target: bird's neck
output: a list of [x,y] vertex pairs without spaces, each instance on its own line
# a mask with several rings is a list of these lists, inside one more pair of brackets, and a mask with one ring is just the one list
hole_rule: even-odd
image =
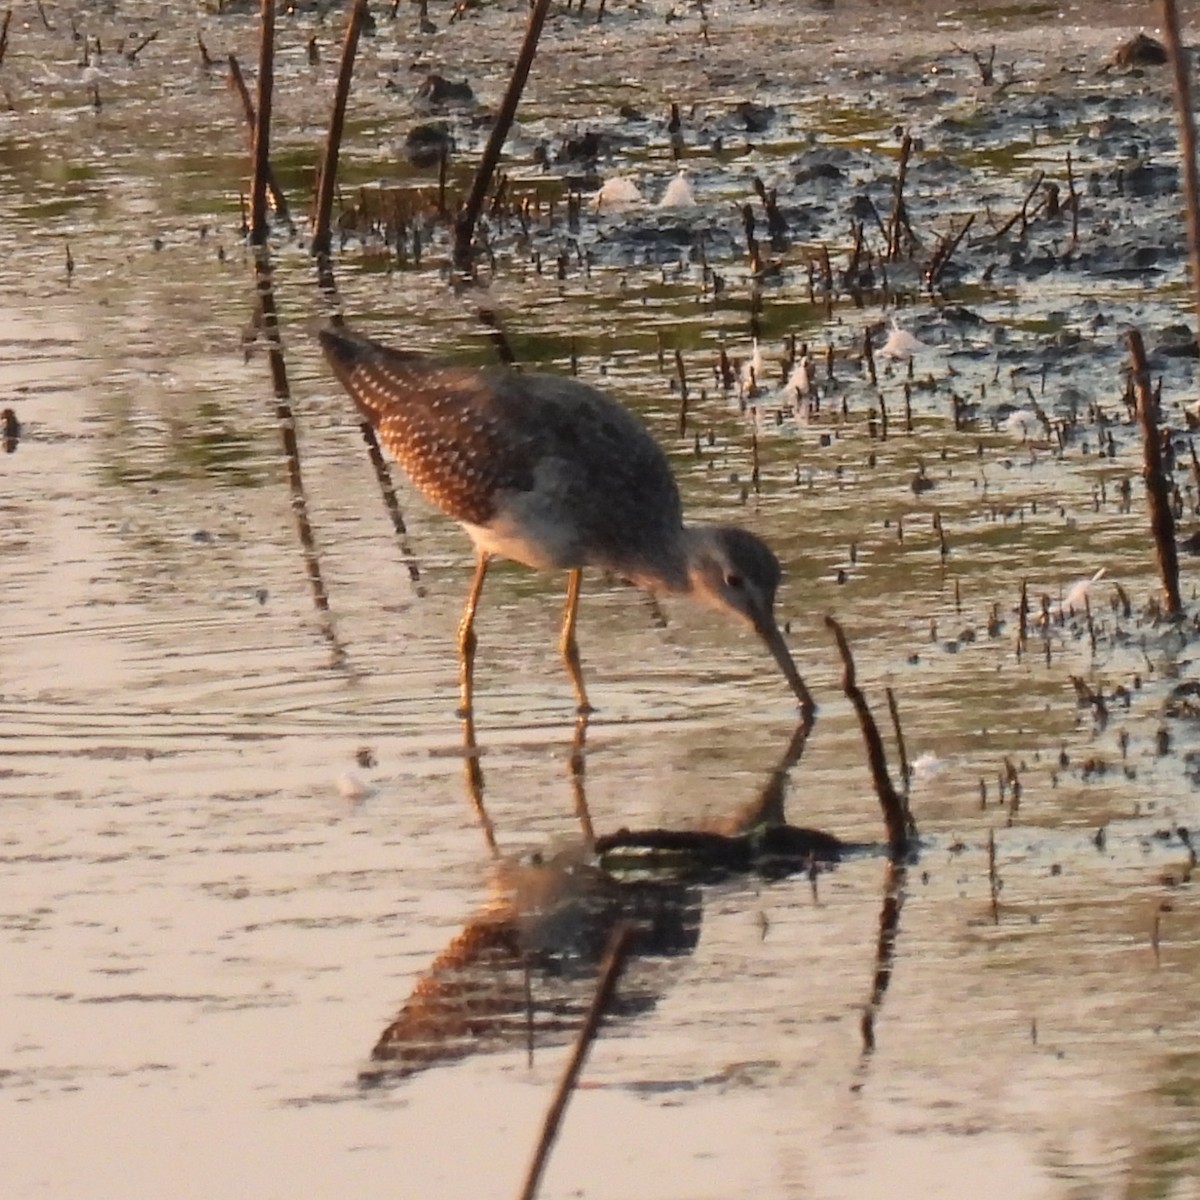
[[686,596],[694,591],[692,568],[705,545],[707,532],[704,526],[684,526],[676,542],[668,553],[647,564],[644,570],[635,569],[627,573],[631,583],[659,595]]

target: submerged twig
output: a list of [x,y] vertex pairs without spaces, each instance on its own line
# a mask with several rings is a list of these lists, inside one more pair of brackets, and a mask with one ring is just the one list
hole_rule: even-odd
[[216,64],[209,51],[201,33],[197,32],[196,36],[196,40],[201,59],[201,64],[204,70],[211,70]]
[[973,59],[980,74],[981,84],[989,87],[994,84],[994,66],[997,47],[995,43],[991,44],[988,57],[984,59],[977,51],[966,49],[956,43],[952,43],[954,49],[963,55],[969,55]]
[[495,310],[487,306],[476,309],[476,317],[483,326],[488,330],[489,338],[500,361],[507,366],[514,366],[517,360],[516,355]]
[[893,859],[888,863],[885,881],[883,902],[880,913],[874,972],[870,996],[861,1016],[861,1028],[864,1056],[872,1054],[875,1048],[875,1022],[888,988],[894,967],[896,939],[899,931],[899,921],[904,899],[907,869],[903,864]]
[[519,1196],[521,1200],[532,1200],[537,1194],[541,1179],[569,1100],[590,1049],[610,1004],[626,960],[634,930],[632,922],[622,921],[613,929],[599,974],[592,1002],[543,1124],[541,1135]]

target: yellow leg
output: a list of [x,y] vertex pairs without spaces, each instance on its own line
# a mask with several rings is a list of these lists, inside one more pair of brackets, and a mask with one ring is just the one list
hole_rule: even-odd
[[569,572],[568,585],[559,644],[559,649],[571,678],[578,704],[578,712],[583,715],[593,711],[587,697],[575,632],[582,579],[582,570],[577,568]]
[[577,815],[587,847],[591,849],[594,845],[595,837],[594,829],[586,796],[585,774],[586,770],[586,736],[589,718],[587,712],[581,711],[577,717],[569,765]]
[[493,825],[485,807],[484,798],[484,783],[480,760],[480,752],[477,742],[473,716],[469,713],[462,717],[464,766],[469,798],[478,820],[489,850],[494,858],[499,854]]
[[458,639],[460,658],[460,702],[459,715],[465,717],[473,714],[473,691],[474,663],[477,640],[473,629],[476,610],[490,561],[490,555],[481,551],[477,553],[476,568],[458,630]]

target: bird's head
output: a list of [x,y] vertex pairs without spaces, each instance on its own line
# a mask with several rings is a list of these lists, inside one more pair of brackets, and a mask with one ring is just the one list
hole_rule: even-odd
[[745,530],[733,526],[693,527],[688,557],[688,573],[693,595],[704,603],[737,616],[763,639],[806,713],[814,711],[813,701],[798,672],[774,616],[775,595],[782,576],[779,560],[763,540]]

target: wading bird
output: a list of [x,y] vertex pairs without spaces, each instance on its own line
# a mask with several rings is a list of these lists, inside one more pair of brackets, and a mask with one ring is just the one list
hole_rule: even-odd
[[590,711],[575,633],[582,572],[586,566],[608,571],[654,593],[689,596],[738,617],[763,639],[809,718],[816,709],[773,616],[773,606],[782,568],[764,541],[736,526],[684,525],[679,492],[664,453],[640,422],[614,399],[574,379],[501,367],[477,369],[390,348],[337,326],[321,330],[320,343],[337,378],[423,496],[464,527],[476,549],[476,567],[459,629],[461,710],[472,712],[476,608],[492,556],[501,556],[537,569],[569,572],[559,647],[571,678],[580,712]]

